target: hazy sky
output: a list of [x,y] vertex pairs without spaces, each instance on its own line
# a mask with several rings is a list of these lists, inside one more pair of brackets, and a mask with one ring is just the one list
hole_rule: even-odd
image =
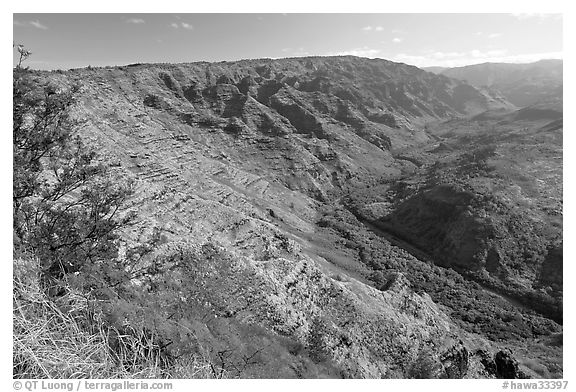
[[419,66],[456,66],[486,62],[529,62],[544,58],[562,58],[562,19],[560,14],[13,14],[13,42],[23,45],[34,53],[26,63],[32,68],[49,69],[126,64],[140,62],[184,62],[234,60],[252,58],[275,58],[320,55],[336,55],[347,54],[373,58],[378,57]]

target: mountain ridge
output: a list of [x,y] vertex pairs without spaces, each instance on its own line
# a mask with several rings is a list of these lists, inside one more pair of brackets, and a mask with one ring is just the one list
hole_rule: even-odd
[[486,63],[442,69],[439,74],[463,80],[476,86],[484,86],[498,90],[507,99],[518,107],[530,106],[553,98],[562,99],[562,77],[563,59],[544,59],[531,63]]

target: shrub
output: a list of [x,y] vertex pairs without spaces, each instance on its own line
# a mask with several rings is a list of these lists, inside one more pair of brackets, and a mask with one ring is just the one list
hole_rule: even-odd
[[126,201],[132,193],[131,185],[112,176],[105,165],[98,163],[96,153],[85,146],[74,130],[79,123],[70,116],[77,87],[62,92],[51,86],[42,86],[31,78],[30,70],[15,68],[13,74],[13,225],[15,251],[30,249],[42,260],[44,277],[61,278],[68,273],[80,271],[87,263],[109,262],[117,256],[118,231],[133,219],[133,215],[122,213]]

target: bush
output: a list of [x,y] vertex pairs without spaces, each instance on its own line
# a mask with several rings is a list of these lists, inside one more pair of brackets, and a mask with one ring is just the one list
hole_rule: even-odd
[[32,78],[32,72],[17,67],[13,72],[13,213],[14,248],[17,252],[27,248],[42,260],[44,277],[59,279],[69,273],[78,272],[87,264],[105,263],[115,259],[118,251],[117,243],[119,230],[131,222],[133,215],[123,213],[125,203],[132,193],[131,185],[112,176],[105,165],[98,163],[96,153],[85,146],[74,130],[78,123],[70,117],[77,86],[62,92],[51,86],[42,86]]

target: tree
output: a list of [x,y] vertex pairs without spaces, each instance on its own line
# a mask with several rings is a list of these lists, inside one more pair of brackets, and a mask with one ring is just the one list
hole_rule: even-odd
[[[98,162],[96,153],[85,145],[75,131],[80,122],[70,117],[78,87],[72,87],[67,90],[59,90],[49,85],[42,85],[34,72],[24,68],[19,65],[13,71],[13,223],[15,251],[26,249],[32,252],[40,258],[46,277],[60,278],[69,273],[80,271],[91,264],[105,262],[109,263],[118,257],[118,231],[131,222],[134,215],[124,212],[127,199],[133,194],[131,184],[114,177],[107,166]],[[24,49],[19,53],[30,53]]]
[[17,68],[20,68],[23,60],[25,60],[33,53],[28,50],[25,49],[23,45],[19,44],[17,45],[13,44],[13,47],[16,46],[20,56],[19,59],[19,61],[17,65]]

